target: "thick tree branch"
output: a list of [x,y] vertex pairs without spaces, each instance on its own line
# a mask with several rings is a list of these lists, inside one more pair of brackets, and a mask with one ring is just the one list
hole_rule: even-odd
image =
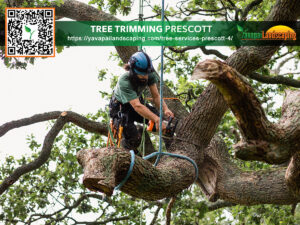
[[227,207],[231,207],[237,205],[234,203],[228,202],[220,200],[216,201],[218,202],[208,203],[207,205],[208,211],[212,211],[222,208]]
[[198,63],[193,73],[192,79],[198,79],[200,78],[209,80],[214,83],[222,94],[225,100],[237,119],[242,132],[243,132],[243,136],[249,140],[258,140],[256,139],[264,140],[269,138],[274,132],[274,128],[267,118],[263,110],[259,101],[256,97],[252,88],[244,78],[226,64],[216,60],[205,60],[205,61]]
[[[202,170],[199,170],[199,179],[198,181],[207,192],[207,196],[212,196],[219,197],[226,201],[231,202],[222,204],[211,205],[210,210],[212,210],[216,207],[228,206],[233,205],[230,203],[246,205],[265,204],[292,204],[298,202],[300,199],[295,197],[288,187],[285,181],[285,168],[278,168],[274,169],[250,172],[246,172],[238,168],[235,164],[231,162],[226,146],[220,139],[215,138],[207,149],[205,149],[205,154],[204,158],[198,166]],[[111,171],[120,171],[115,167],[120,164],[118,158],[121,154],[127,158],[126,166],[120,165],[123,169],[122,173],[124,178],[129,166],[130,160],[129,154],[123,151],[116,150],[118,154],[113,154],[110,150],[105,149],[101,150],[81,150],[89,152],[79,152],[79,161],[81,161],[81,157],[86,157],[90,154],[93,154],[94,160],[86,159],[81,163],[85,169],[85,175],[84,179],[89,179],[90,184],[83,183],[94,190],[103,191],[108,187],[107,183],[111,180]],[[169,183],[171,178],[175,182],[187,182],[179,177],[164,174],[160,171],[160,175],[154,174],[153,167],[141,166],[145,161],[141,161],[137,158],[133,173],[122,190],[134,196],[141,196],[148,193],[147,200],[151,194],[151,199],[159,199],[158,193],[160,190],[160,196],[167,196],[170,194],[162,193],[165,189],[172,194],[175,185]],[[117,160],[114,165],[108,166],[112,160]],[[95,172],[94,168],[100,169],[105,172]],[[161,184],[160,182],[162,175],[166,180]],[[170,184],[167,189],[164,185],[166,182]],[[102,164],[106,161],[105,165],[100,167],[98,163]],[[119,181],[123,178],[116,178],[116,175],[112,175]],[[155,182],[156,187],[153,187],[151,182]],[[156,168],[159,170],[163,170],[163,168]],[[168,162],[173,164],[176,162]]]
[[295,196],[299,196],[300,192],[300,152],[296,152],[292,157],[288,167],[285,174],[285,178],[290,189]]
[[[214,60],[207,60],[198,64],[195,69],[193,75],[193,79],[203,78],[207,79],[214,83],[222,94],[228,105],[236,117],[244,139],[234,147],[237,149],[236,156],[243,159],[254,160],[261,160],[266,162],[279,164],[287,161],[294,151],[300,151],[300,146],[298,143],[300,136],[298,125],[300,125],[300,118],[299,114],[300,108],[299,101],[300,92],[288,92],[289,94],[285,101],[284,107],[283,116],[279,123],[275,125],[268,121],[263,109],[252,88],[244,78],[238,72],[221,62]],[[288,124],[287,121],[294,121]]]
[[200,46],[200,48],[204,54],[209,55],[214,55],[220,58],[221,59],[225,60],[229,57],[225,55],[224,55],[220,52],[214,49],[208,49],[204,46]]
[[168,47],[170,50],[176,53],[183,53],[187,51],[192,50],[199,48],[199,46],[189,46],[179,49],[177,49],[173,47]]
[[[182,123],[179,123],[176,130],[176,139],[183,141],[187,143],[191,143],[197,146],[200,153],[203,149],[207,147],[214,135],[218,125],[227,109],[228,108],[222,96],[218,91],[213,85],[209,85],[208,88],[201,93],[193,107],[191,112]],[[193,131],[192,133],[189,131]]]
[[[195,178],[195,170],[192,164],[186,160],[175,158],[163,157],[159,165],[155,167],[149,162],[137,156],[136,156],[132,173],[126,183],[122,186],[121,190],[126,193],[134,197],[143,198],[141,199],[152,201],[174,196],[175,195],[192,184]],[[125,177],[128,171],[131,161],[129,152],[119,149],[106,148],[102,149],[96,149],[82,150],[77,153],[77,159],[84,169],[84,173],[83,184],[91,190],[102,192],[109,196],[113,193],[114,189]],[[173,152],[180,154],[181,152]]]
[[[238,168],[230,159],[225,143],[217,137],[215,137],[208,148],[205,150],[206,154],[203,162],[198,168],[208,168],[203,171],[203,169],[200,170],[199,178],[202,180],[209,179],[210,182],[204,183],[207,185],[206,189],[213,189],[215,194],[219,195],[220,198],[224,200],[232,203],[244,205],[267,204],[276,204],[283,205],[296,203],[300,201],[300,197],[295,197],[289,188],[285,180],[285,172],[286,168],[282,167],[264,170],[247,172]],[[210,171],[209,175],[205,171]],[[212,188],[208,188],[209,184]]]
[[275,75],[279,75],[280,73],[281,68],[289,61],[292,59],[294,59],[296,55],[294,55],[287,57],[287,58],[280,62],[276,69],[275,70]]
[[[9,131],[13,129],[22,127],[37,123],[51,120],[56,119],[64,112],[60,111],[52,111],[54,112],[50,112],[39,114],[34,115],[34,116],[22,119],[9,122],[6,123],[0,126],[0,137],[7,133]],[[108,131],[107,129],[107,125],[103,123],[101,123],[87,119],[87,118],[76,113],[71,111],[67,111],[65,117],[66,120],[73,123],[90,132],[102,134],[100,135],[106,135]]]
[[158,217],[159,212],[161,208],[162,207],[158,207],[155,212],[154,215],[154,216],[150,224],[148,225],[155,225],[156,223],[156,221]]
[[28,164],[22,166],[18,168],[8,177],[4,179],[0,186],[0,195],[14,183],[19,179],[19,177],[26,173],[30,172],[38,168],[45,163],[48,159],[50,155],[52,146],[55,138],[62,128],[67,121],[65,120],[64,116],[60,116],[55,123],[46,136],[43,145],[41,152],[38,158],[37,158],[32,162]]
[[254,7],[259,5],[263,0],[255,0],[253,1],[248,5],[245,7],[244,11],[242,11],[241,18],[242,20],[246,20],[246,18],[248,14]]
[[248,74],[248,77],[255,80],[263,83],[272,84],[281,84],[286,85],[292,87],[300,88],[300,81],[291,78],[285,77],[282,75],[272,76],[268,76],[262,75],[258,73],[254,72],[255,73]]
[[73,218],[69,217],[68,218],[74,221],[73,225],[96,225],[107,224],[111,222],[115,222],[119,221],[128,220],[131,218],[127,216],[121,216],[123,217],[114,218],[110,218],[103,221],[96,221],[92,222],[82,221],[78,221]]
[[70,111],[64,112],[54,111],[56,112],[51,112],[42,114],[38,114],[31,117],[9,122],[4,124],[0,128],[0,136],[2,136],[10,130],[20,127],[25,126],[39,122],[45,121],[53,119],[57,119],[54,125],[45,137],[42,149],[40,155],[32,162],[28,164],[22,166],[18,168],[10,175],[4,180],[0,186],[0,195],[14,183],[24,174],[32,171],[37,169],[47,161],[50,156],[51,151],[54,140],[59,132],[63,127],[66,122],[71,122],[91,132],[98,133],[103,135],[107,135],[107,126],[104,124],[89,120],[86,118],[76,113]]
[[166,210],[166,225],[170,225],[171,221],[171,211],[173,206],[174,206],[176,199],[176,197],[172,197],[169,202]]
[[185,47],[181,49],[177,49],[173,47],[168,47],[170,50],[176,53],[182,53],[187,51],[192,50],[199,48],[201,49],[204,54],[209,55],[213,54],[214,55],[220,58],[221,59],[225,60],[229,57],[228,56],[224,55],[218,51],[214,49],[208,49],[204,46],[187,46],[189,47]]
[[58,111],[53,111],[55,112],[49,112],[41,114],[38,114],[31,117],[13,121],[9,122],[6,123],[0,126],[0,137],[4,135],[9,131],[13,129],[29,125],[40,122],[56,119],[60,116],[62,112]]

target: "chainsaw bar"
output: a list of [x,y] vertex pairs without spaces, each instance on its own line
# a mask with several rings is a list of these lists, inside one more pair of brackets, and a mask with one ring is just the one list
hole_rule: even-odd
[[[162,137],[168,139],[169,139],[173,138],[178,122],[178,120],[177,119],[175,123],[172,123],[174,119],[175,118],[169,117],[169,118],[166,128],[163,132]],[[155,133],[157,133],[156,127],[154,122],[153,121],[149,121],[148,127],[147,130],[148,131]]]

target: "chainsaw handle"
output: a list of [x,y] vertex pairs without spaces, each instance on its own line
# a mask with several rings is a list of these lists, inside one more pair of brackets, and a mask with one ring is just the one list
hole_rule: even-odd
[[170,116],[168,120],[168,124],[167,124],[166,129],[167,131],[171,128],[172,120],[173,122],[173,117]]
[[150,132],[155,130],[156,129],[154,121],[150,120],[148,124],[147,131],[151,131]]

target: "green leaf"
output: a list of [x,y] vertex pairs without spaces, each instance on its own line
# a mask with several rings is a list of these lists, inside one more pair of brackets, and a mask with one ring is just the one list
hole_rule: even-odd
[[63,51],[64,47],[65,46],[56,46],[57,53],[61,53]]
[[238,25],[237,24],[237,28],[239,32],[243,32],[243,27],[242,27]]
[[25,26],[25,31],[30,33],[31,31],[31,29],[29,27]]

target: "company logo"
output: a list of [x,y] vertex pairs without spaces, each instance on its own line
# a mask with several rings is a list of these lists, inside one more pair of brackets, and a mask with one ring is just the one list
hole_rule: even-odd
[[238,31],[241,32],[242,32],[242,36],[241,40],[277,40],[291,40],[296,41],[296,32],[291,28],[287,26],[283,25],[278,25],[270,28],[265,32],[266,31],[256,32],[243,32],[243,28],[239,26],[238,27]]
[[34,40],[36,41],[38,38],[38,33],[36,31],[38,30],[38,26],[36,25],[37,26],[31,25],[30,27],[25,25],[24,26],[23,31],[25,31],[22,36],[24,41],[25,39]]

